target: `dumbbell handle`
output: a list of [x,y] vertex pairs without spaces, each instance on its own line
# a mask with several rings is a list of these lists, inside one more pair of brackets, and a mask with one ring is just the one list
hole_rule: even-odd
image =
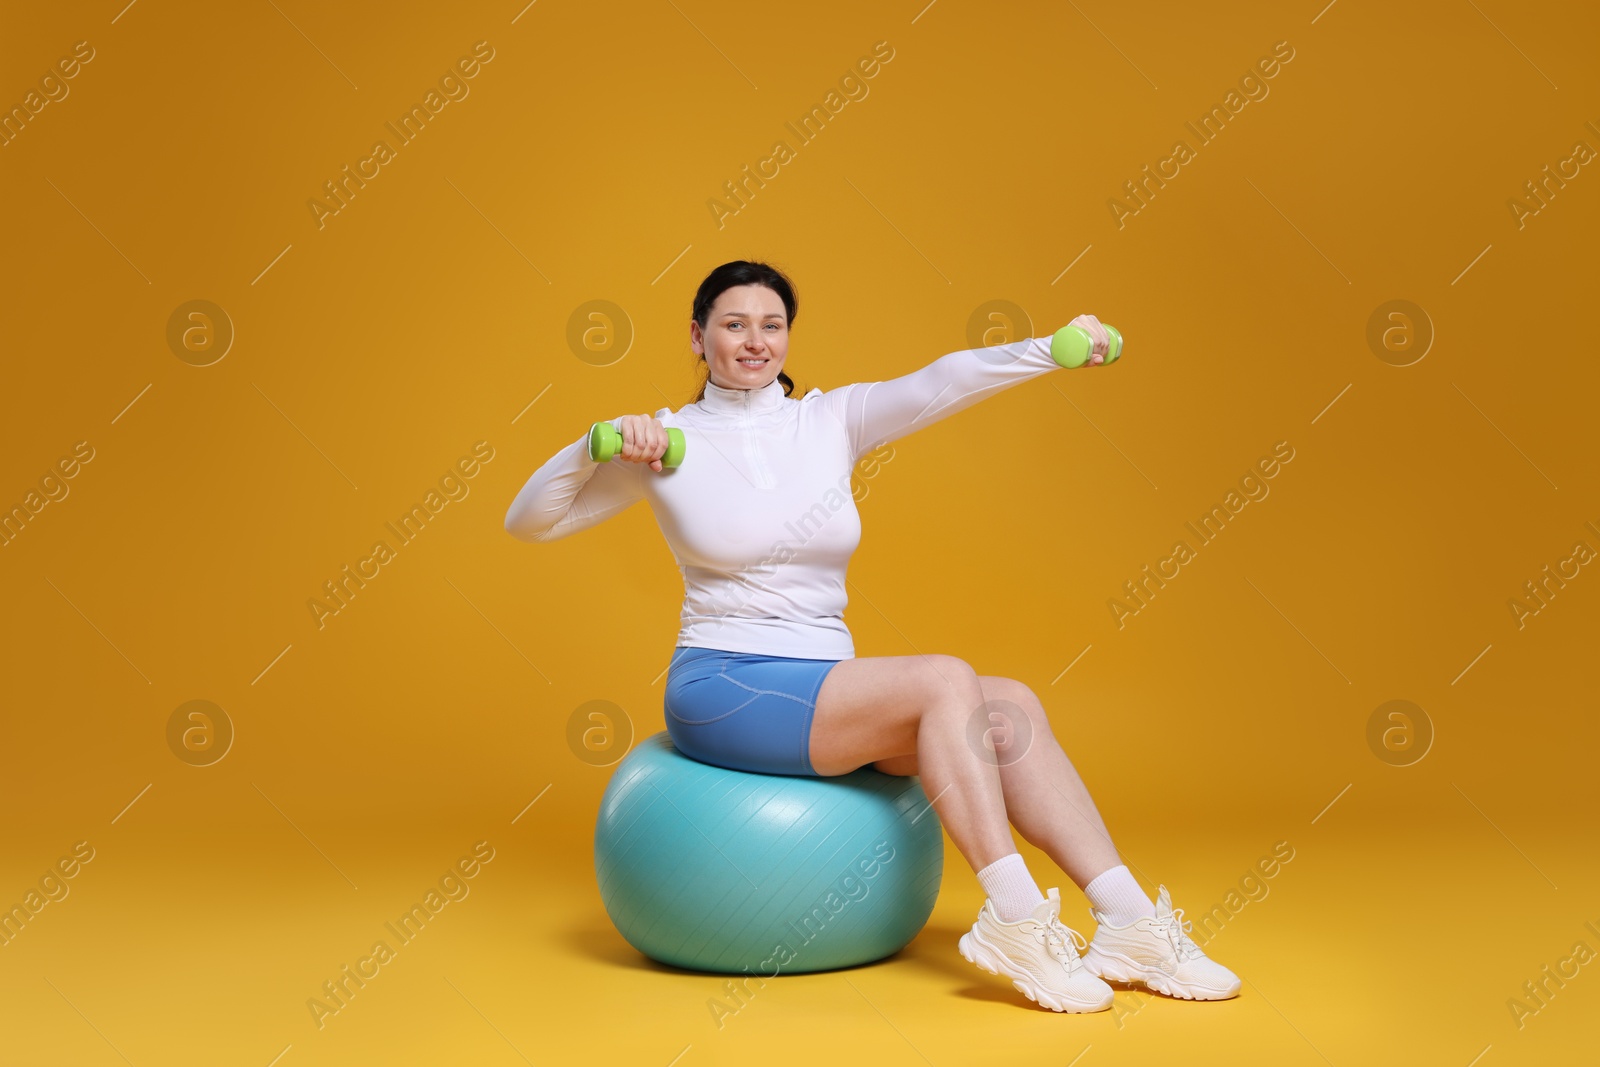
[[[589,437],[588,449],[590,458],[597,462],[610,461],[622,452],[624,442],[621,432],[607,421],[593,423]],[[664,468],[677,468],[685,456],[686,443],[682,430],[676,427],[667,427],[668,447],[660,460]]]
[[[1086,365],[1091,358],[1093,342],[1091,335],[1081,327],[1069,325],[1061,328],[1052,336],[1051,349],[1052,358],[1063,368],[1073,369]],[[1108,335],[1109,343],[1103,366],[1117,361],[1122,353],[1123,341],[1121,333],[1113,326],[1102,324]]]

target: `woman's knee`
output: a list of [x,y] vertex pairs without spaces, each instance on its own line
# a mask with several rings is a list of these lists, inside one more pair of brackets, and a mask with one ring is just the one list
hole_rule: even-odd
[[970,663],[958,657],[944,654],[925,654],[919,657],[930,672],[923,676],[925,687],[923,693],[928,707],[952,708],[967,713],[975,712],[986,700],[980,677]]
[[979,676],[983,695],[982,716],[985,731],[998,754],[1019,756],[1040,741],[1053,736],[1051,724],[1039,698],[1027,684],[1015,679],[996,676]]

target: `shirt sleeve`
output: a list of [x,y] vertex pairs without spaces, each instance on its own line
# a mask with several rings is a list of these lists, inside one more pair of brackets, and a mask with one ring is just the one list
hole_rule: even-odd
[[855,383],[824,392],[820,398],[845,427],[854,458],[966,408],[995,393],[1051,371],[1062,369],[1050,355],[1050,336],[952,352],[915,371],[884,381]]
[[643,499],[642,464],[621,461],[597,462],[588,457],[588,431],[579,439],[561,450],[530,476],[509,507],[504,526],[517,539],[528,542],[551,542],[595,525]]

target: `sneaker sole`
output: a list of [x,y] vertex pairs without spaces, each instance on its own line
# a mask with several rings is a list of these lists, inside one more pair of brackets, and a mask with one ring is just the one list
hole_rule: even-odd
[[1105,980],[1142,985],[1153,991],[1182,999],[1197,1000],[1223,1000],[1237,996],[1239,984],[1224,992],[1179,982],[1158,967],[1140,965],[1122,957],[1108,957],[1097,954],[1091,950],[1083,956],[1085,966],[1093,973]]
[[1104,1010],[1111,1006],[1113,995],[1110,991],[1103,1001],[1088,1003],[1075,1002],[1060,994],[1039,987],[1031,976],[1014,968],[1003,954],[974,937],[970,931],[962,935],[958,943],[959,953],[967,960],[986,972],[1010,979],[1014,987],[1031,1001],[1056,1012],[1080,1013]]

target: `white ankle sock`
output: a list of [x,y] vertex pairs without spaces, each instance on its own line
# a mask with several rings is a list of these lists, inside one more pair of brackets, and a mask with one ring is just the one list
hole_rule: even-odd
[[1105,915],[1110,924],[1123,927],[1142,917],[1154,917],[1155,905],[1140,888],[1125,865],[1120,865],[1105,871],[1092,880],[1083,890],[1092,907]]
[[1003,922],[1015,922],[1028,916],[1045,898],[1029,872],[1022,856],[1014,852],[992,863],[977,873],[978,879],[1000,918]]

